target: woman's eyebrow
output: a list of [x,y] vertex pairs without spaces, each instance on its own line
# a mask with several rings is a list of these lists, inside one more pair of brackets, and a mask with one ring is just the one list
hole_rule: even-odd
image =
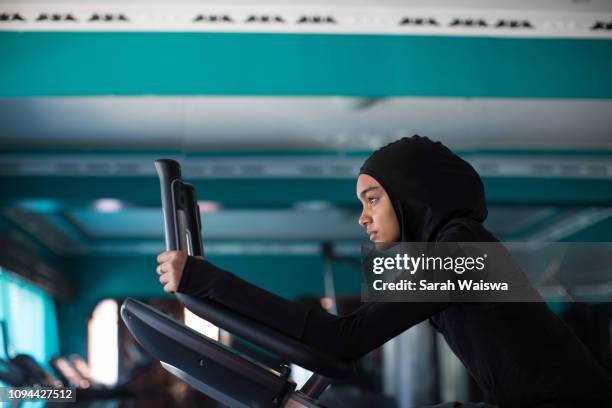
[[373,190],[379,189],[381,187],[377,186],[371,186],[366,188],[360,192],[359,196],[362,197],[369,192]]

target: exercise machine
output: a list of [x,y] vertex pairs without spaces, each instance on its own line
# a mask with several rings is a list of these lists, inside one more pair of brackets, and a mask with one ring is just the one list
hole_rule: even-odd
[[[230,407],[257,407],[312,408],[320,406],[317,400],[334,379],[350,378],[354,370],[354,362],[342,360],[302,343],[295,339],[248,318],[214,301],[194,298],[176,292],[177,299],[189,310],[200,317],[241,338],[278,356],[288,364],[292,363],[312,371],[312,375],[299,391],[291,380],[289,365],[270,367],[213,339],[206,337],[148,305],[131,298],[124,300],[120,315],[134,338],[170,372],[197,390]],[[203,256],[201,236],[201,221],[194,187],[183,182],[179,163],[169,159],[162,159],[154,162],[160,180],[166,249],[184,251],[193,256]]]
[[62,386],[62,383],[50,372],[41,366],[32,356],[25,354],[14,354],[9,344],[9,339],[7,325],[4,320],[0,320],[0,335],[3,340],[3,346],[2,353],[7,359],[0,358],[0,381],[10,386],[21,387],[38,385],[57,388]]

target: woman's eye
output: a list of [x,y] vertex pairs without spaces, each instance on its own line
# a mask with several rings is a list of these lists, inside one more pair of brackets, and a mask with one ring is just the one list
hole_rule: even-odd
[[368,203],[371,205],[375,205],[378,200],[378,198],[373,197],[369,197],[371,198],[368,198]]

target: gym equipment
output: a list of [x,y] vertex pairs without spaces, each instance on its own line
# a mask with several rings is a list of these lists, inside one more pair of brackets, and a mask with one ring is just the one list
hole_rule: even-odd
[[79,371],[64,357],[59,356],[50,360],[49,363],[57,373],[62,383],[68,386],[84,389],[88,388],[92,385],[92,381],[88,379],[83,377]]
[[2,353],[7,359],[0,358],[0,381],[9,385],[18,387],[38,385],[57,388],[63,385],[54,375],[38,364],[34,358],[26,354],[14,354],[9,346],[7,326],[5,320],[0,320],[0,334],[3,340],[3,348]]
[[[147,396],[159,394],[159,390],[152,388],[133,387],[128,381],[121,382],[111,387],[97,383],[89,374],[89,368],[86,362],[78,355],[74,354],[68,357],[59,356],[50,360],[49,363],[56,373],[64,386],[69,386],[75,388],[78,400],[112,400],[133,399],[142,396]],[[81,364],[81,370],[76,366]],[[127,378],[131,379],[131,376]]]
[[[79,401],[132,399],[142,395],[157,395],[159,390],[152,389],[134,389],[126,385],[120,385],[110,388],[100,385],[91,386],[91,382],[86,380],[74,368],[65,357],[57,357],[50,360],[49,364],[56,372],[55,374],[37,362],[32,356],[25,354],[19,354],[12,356],[8,346],[8,342],[4,342],[4,353],[6,359],[0,357],[0,382],[12,387],[28,387],[37,386],[58,388],[66,386],[74,387]],[[0,331],[4,337],[8,339],[5,321],[0,321]]]
[[[122,319],[135,339],[150,353],[159,360],[164,368],[199,391],[230,407],[282,407],[286,408],[319,407],[316,400],[333,380],[350,377],[354,369],[354,362],[341,360],[311,347],[264,325],[249,319],[214,301],[199,299],[176,293],[178,300],[193,313],[231,333],[281,357],[285,361],[306,368],[314,373],[300,390],[296,390],[296,384],[289,379],[290,367],[271,368],[214,340],[200,334],[142,302],[129,298],[124,301],[121,310]],[[192,256],[202,256],[201,225],[194,186],[182,182],[180,163],[169,159],[162,159],[155,162],[161,189],[166,249],[185,251]]]
[[6,384],[10,386],[21,386],[28,383],[28,376],[26,372],[19,366],[11,361],[0,358],[0,383]]

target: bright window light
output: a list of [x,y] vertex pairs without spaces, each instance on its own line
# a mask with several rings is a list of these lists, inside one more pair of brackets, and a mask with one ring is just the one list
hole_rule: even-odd
[[124,207],[121,201],[113,198],[102,198],[104,199],[99,199],[94,202],[94,208],[99,212],[109,213],[118,212]]
[[203,319],[189,311],[188,309],[184,308],[184,321],[185,325],[202,334],[208,337],[218,341],[219,339],[219,328],[211,323]]
[[221,209],[221,205],[217,202],[212,201],[198,200],[198,202],[197,202],[200,212],[205,213],[212,213],[217,212]]
[[111,299],[107,299],[100,302],[95,308],[89,323],[88,331],[89,335],[88,350],[90,368],[92,377],[96,382],[111,386],[116,385],[118,378],[118,305],[116,301]]

